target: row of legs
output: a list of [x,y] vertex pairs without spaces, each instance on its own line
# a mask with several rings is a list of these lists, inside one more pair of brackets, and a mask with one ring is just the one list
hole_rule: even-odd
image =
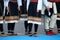
[[[28,24],[26,20],[24,23],[25,27],[25,34],[30,34],[31,36],[32,32],[32,28],[33,24],[31,23]],[[14,31],[15,23],[8,23],[8,33],[14,33]],[[38,26],[38,24],[34,24],[34,33],[32,34],[37,34]],[[60,20],[57,20],[57,29],[60,34],[60,26],[59,23],[60,25]],[[3,31],[3,24],[0,24],[0,33],[4,34]]]
[[32,33],[32,31],[33,23],[27,23],[27,21],[25,21],[24,25],[25,23],[25,34],[32,35],[36,35],[37,33],[38,28],[38,24],[34,24],[34,33]]
[[[12,33],[13,34],[14,33],[14,29],[15,23],[8,23],[7,27],[8,25],[8,33]],[[3,25],[4,24],[0,24],[0,34],[4,34]]]
[[[32,34],[31,30],[32,32],[32,28],[33,24],[31,23],[28,24],[26,20],[24,23],[25,27],[25,34]],[[8,23],[7,27],[8,25],[8,33],[14,33],[14,31],[15,23]],[[39,24],[34,24],[35,30],[34,28],[34,33],[37,33],[38,25]],[[0,32],[2,35],[3,31],[3,24],[0,24]]]

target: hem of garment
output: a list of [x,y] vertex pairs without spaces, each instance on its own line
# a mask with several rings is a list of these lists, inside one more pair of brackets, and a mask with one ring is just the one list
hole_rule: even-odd
[[15,20],[11,21],[5,21],[5,23],[17,23],[18,21],[19,20]]
[[42,23],[41,22],[29,21],[27,22],[30,23],[41,25]]

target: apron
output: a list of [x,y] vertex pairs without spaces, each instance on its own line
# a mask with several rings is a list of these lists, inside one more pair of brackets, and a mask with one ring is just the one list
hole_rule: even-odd
[[9,13],[8,11],[5,15],[5,22],[9,23],[18,22],[19,18],[19,13],[17,8],[18,6],[17,0],[10,0],[9,5],[8,3],[9,9]]
[[41,10],[38,14],[37,11],[37,6],[38,2],[30,2],[28,10],[28,23],[38,24],[42,24],[40,23],[41,21]]
[[27,20],[27,15],[28,17],[27,11],[27,7],[26,9],[27,5],[27,0],[22,0],[21,12],[20,16],[20,20],[25,21]]

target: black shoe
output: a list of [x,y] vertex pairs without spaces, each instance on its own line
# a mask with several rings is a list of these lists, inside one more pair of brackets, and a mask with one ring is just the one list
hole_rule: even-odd
[[32,33],[28,33],[29,36],[32,36]]
[[11,31],[11,35],[17,35],[19,34],[12,32],[14,31]]
[[33,36],[37,37],[37,33],[33,33]]
[[11,31],[8,31],[8,33],[11,33]]
[[10,35],[12,34],[11,31],[10,32],[9,30],[7,35],[11,36]]
[[4,34],[4,32],[0,33],[3,34]]
[[1,31],[0,36],[6,36],[4,32],[2,32]]
[[60,33],[60,30],[58,30],[58,33]]

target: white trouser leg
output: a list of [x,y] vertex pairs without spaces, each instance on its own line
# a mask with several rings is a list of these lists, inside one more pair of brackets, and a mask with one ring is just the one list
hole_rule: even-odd
[[54,27],[56,23],[57,17],[58,16],[53,14],[51,18],[50,24],[50,28],[54,28]]
[[49,27],[50,18],[46,16],[45,17],[45,29],[49,29],[50,25]]

